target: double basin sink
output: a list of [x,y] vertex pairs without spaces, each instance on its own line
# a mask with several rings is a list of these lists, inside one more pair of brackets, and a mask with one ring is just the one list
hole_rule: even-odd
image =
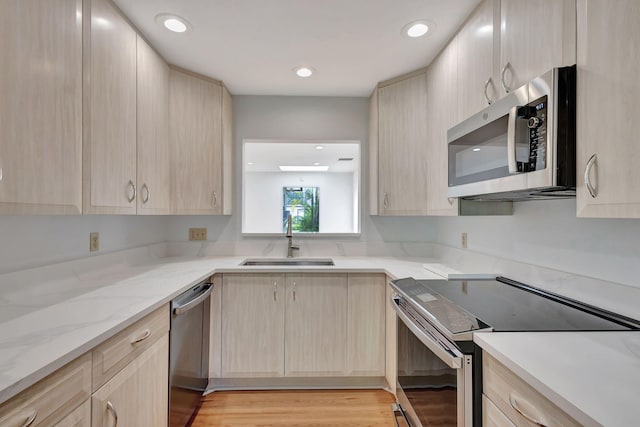
[[275,258],[271,259],[263,258],[257,258],[255,259],[246,259],[239,265],[244,266],[333,266],[335,265],[332,259],[314,258]]

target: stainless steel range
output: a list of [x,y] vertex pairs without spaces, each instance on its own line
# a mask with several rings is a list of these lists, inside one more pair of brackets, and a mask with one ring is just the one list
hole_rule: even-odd
[[481,349],[473,343],[473,334],[478,332],[525,331],[619,331],[640,329],[640,321],[622,316],[505,278],[500,277],[495,280],[437,281],[402,279],[390,283],[396,292],[391,299],[397,314],[397,393],[398,403],[395,407],[396,423],[400,420],[412,427],[436,425],[466,427],[482,425],[481,413],[482,377]]

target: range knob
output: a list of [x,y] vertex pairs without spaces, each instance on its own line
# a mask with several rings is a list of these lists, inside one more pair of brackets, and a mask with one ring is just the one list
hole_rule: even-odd
[[530,117],[528,121],[528,128],[532,129],[535,128],[539,127],[541,125],[541,121],[539,117],[533,116],[534,117]]

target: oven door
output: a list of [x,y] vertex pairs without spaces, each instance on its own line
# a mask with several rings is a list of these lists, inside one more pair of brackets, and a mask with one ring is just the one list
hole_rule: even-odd
[[472,398],[472,356],[463,354],[457,347],[428,322],[399,295],[394,295],[391,300],[398,316],[397,355],[397,397],[403,413],[411,427],[426,427],[432,425],[458,427],[471,427],[473,411]]

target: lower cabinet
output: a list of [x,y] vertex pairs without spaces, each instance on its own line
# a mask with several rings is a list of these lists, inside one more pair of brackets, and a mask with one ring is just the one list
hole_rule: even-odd
[[91,401],[88,399],[81,405],[69,414],[63,419],[54,426],[56,427],[91,427]]
[[108,427],[116,425],[143,427],[159,427],[167,425],[168,409],[168,335],[166,334],[119,372],[92,395],[92,427]]
[[292,273],[288,274],[224,274],[222,293],[222,318],[221,378],[376,376],[385,376],[385,277],[381,274]]
[[582,425],[545,397],[513,372],[487,353],[484,353],[482,366],[483,378],[483,427],[538,426],[576,427]]

